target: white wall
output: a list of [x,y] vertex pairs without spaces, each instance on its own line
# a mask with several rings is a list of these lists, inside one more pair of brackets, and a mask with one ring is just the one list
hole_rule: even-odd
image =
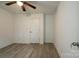
[[12,15],[8,12],[0,8],[0,48],[2,48],[10,44],[12,44],[13,36],[12,38],[13,34],[13,24]]
[[54,30],[53,25],[54,27],[54,15],[50,14],[46,14],[45,17],[45,42],[48,43],[53,43],[54,41],[54,37],[53,36],[54,32],[53,28]]
[[58,10],[56,14],[55,27],[55,35],[56,33],[55,40],[55,44],[58,51],[60,55],[60,57],[79,57],[79,51],[78,53],[79,49],[77,52],[77,50],[73,50],[71,47],[71,43],[75,41],[78,41],[79,40],[78,37],[79,32],[78,34],[79,31],[78,28],[79,23],[78,25],[79,21],[78,23],[79,17],[79,13],[78,15],[79,11],[78,6],[79,6],[79,2],[68,2],[64,1],[66,2],[61,2],[59,6]]
[[[32,43],[30,41],[32,39],[31,36],[34,36],[37,37],[37,35],[35,36],[35,33],[34,34],[31,34],[29,32],[32,29],[30,27],[31,25],[35,25],[30,23],[31,20],[31,22],[34,21],[34,19],[36,19],[35,23],[38,20],[38,22],[39,24],[36,24],[36,27],[38,25],[39,26],[39,29],[40,30],[38,34],[39,34],[39,39],[40,39],[39,41],[42,45],[44,38],[43,36],[45,35],[43,34],[44,32],[43,32],[43,25],[45,24],[43,22],[44,19],[43,19],[43,14],[31,14],[31,15],[27,15],[27,14],[17,14],[15,16],[14,24],[16,25],[14,26],[15,32],[14,32],[14,38],[15,40],[14,41],[15,43]],[[33,40],[32,41],[35,41],[36,39]],[[37,41],[36,43],[38,43]],[[33,30],[36,31],[36,30]],[[33,16],[35,16],[33,17]],[[30,36],[30,35],[32,35]]]

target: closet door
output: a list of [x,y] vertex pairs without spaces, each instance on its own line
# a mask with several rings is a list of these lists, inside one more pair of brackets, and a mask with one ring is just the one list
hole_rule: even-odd
[[30,42],[29,38],[30,40],[29,31],[29,22],[30,24],[29,17],[28,16],[21,14],[20,15],[16,15],[15,26],[15,42],[18,43],[29,43]]
[[40,24],[42,24],[42,15],[38,14],[36,14],[28,15],[28,16],[24,14],[18,14],[17,16],[16,14],[15,27],[15,42],[18,43],[39,43],[43,41],[42,38],[43,40],[42,36],[43,38],[43,33],[42,29],[44,29],[41,27],[44,27]]
[[39,16],[37,15],[32,15],[30,18],[30,32],[29,30],[30,36],[30,43],[40,43],[40,33],[39,35],[40,31],[40,25]]

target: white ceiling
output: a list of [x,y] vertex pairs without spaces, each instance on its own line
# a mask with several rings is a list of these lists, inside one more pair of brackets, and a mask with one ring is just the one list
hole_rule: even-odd
[[[26,6],[26,11],[25,14],[26,13],[30,12],[28,13],[40,13],[53,14],[56,12],[59,2],[57,1],[29,1],[29,3],[30,3],[37,7],[37,9],[33,10],[35,9],[33,9],[28,6]],[[23,11],[22,11],[21,7],[20,7],[16,4],[14,4],[10,6],[6,6],[5,3],[10,1],[0,1],[0,7],[12,13],[25,13]]]

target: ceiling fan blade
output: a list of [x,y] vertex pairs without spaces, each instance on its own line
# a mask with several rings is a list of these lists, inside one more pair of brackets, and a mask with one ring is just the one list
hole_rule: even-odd
[[25,5],[21,6],[22,10],[25,11],[26,11],[25,7],[23,6]]
[[29,6],[34,9],[36,9],[36,7],[26,2],[23,2],[24,4]]
[[17,2],[15,1],[14,1],[4,4],[8,6],[13,4]]

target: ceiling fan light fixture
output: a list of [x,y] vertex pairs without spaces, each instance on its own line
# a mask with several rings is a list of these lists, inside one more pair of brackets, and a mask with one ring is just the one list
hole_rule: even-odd
[[23,3],[21,1],[17,1],[17,3],[19,6],[23,6]]

